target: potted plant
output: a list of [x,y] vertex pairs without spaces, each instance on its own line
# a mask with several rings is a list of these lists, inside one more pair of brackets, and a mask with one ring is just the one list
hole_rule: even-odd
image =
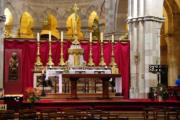
[[160,101],[162,101],[162,99],[166,100],[168,97],[168,92],[166,88],[163,84],[158,84],[156,88],[155,95],[158,99]]

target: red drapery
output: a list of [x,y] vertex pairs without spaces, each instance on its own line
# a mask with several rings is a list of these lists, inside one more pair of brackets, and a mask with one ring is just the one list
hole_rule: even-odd
[[[27,40],[21,41],[15,40],[11,41],[5,40],[4,45],[4,49],[21,49],[22,51],[22,69],[23,73],[22,76],[22,84],[23,88],[22,89],[22,93],[23,93],[25,88],[29,87],[33,87],[33,75],[32,71],[34,68],[34,63],[36,62],[37,46],[36,42],[31,42]],[[129,60],[130,48],[130,43],[124,43],[116,42],[114,46],[114,50],[115,60],[122,76],[122,87],[124,90],[124,98],[128,98],[129,94]],[[45,66],[48,60],[49,46],[48,42],[42,42],[40,45],[40,56],[44,66]],[[58,41],[52,43],[52,54],[53,62],[57,65],[58,65],[60,57],[60,42]],[[96,66],[99,64],[100,60],[100,44],[99,42],[92,44],[92,48],[93,60]],[[107,65],[109,65],[111,61],[111,53],[112,49],[111,42],[109,42],[104,44],[103,48],[104,58]],[[84,50],[84,59],[87,63],[88,62],[89,56],[89,43],[81,43],[81,45]],[[64,60],[66,61],[68,58],[68,48],[70,47],[71,43],[69,41],[63,44]]]

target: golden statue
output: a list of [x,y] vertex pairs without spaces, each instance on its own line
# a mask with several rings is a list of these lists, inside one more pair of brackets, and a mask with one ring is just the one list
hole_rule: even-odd
[[47,36],[48,39],[49,31],[51,31],[51,33],[52,37],[56,37],[54,38],[59,39],[60,37],[58,29],[57,31],[58,23],[56,19],[53,15],[49,14],[47,15],[49,16],[45,17],[44,21],[43,28],[40,34],[41,34],[42,38],[43,36]]
[[99,18],[96,12],[94,10],[89,17],[88,24],[88,28],[89,26],[90,31],[92,31],[92,39],[95,40],[99,40],[100,38],[99,24]]
[[74,13],[70,15],[67,20],[66,25],[67,29],[68,29],[66,33],[67,40],[68,39],[74,39],[75,37],[75,32],[77,28],[77,35],[78,39],[82,39],[80,40],[84,39],[83,33],[81,31],[81,21],[78,15],[76,19],[76,13]]
[[32,17],[28,12],[24,12],[22,16],[21,15],[20,24],[20,28],[18,33],[18,37],[21,38],[34,38],[34,35],[32,29],[34,25],[34,22]]
[[5,28],[5,38],[10,38],[11,37],[10,33],[11,35],[11,27],[13,23],[13,18],[11,13],[9,9],[7,7],[4,11],[5,16],[6,16],[5,26],[4,30]]

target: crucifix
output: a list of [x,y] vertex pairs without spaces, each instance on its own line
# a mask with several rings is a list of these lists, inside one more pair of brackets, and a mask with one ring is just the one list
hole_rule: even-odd
[[76,3],[75,2],[73,9],[75,16],[75,27],[74,38],[75,38],[73,42],[73,44],[78,45],[80,44],[78,40],[77,26],[77,13],[79,10],[79,8],[78,8]]

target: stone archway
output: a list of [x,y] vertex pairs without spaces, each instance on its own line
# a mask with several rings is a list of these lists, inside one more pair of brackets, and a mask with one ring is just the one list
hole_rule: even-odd
[[[166,19],[161,30],[161,64],[165,64],[168,65],[168,86],[175,86],[175,81],[178,77],[179,74],[180,76],[180,62],[179,64],[180,56],[179,54],[180,50],[179,46],[180,44],[179,40],[180,38],[179,36],[180,32],[180,24],[179,26],[180,20],[179,21],[180,15],[180,4],[175,0],[165,0],[164,5],[164,16]],[[168,53],[165,53],[166,52]]]

